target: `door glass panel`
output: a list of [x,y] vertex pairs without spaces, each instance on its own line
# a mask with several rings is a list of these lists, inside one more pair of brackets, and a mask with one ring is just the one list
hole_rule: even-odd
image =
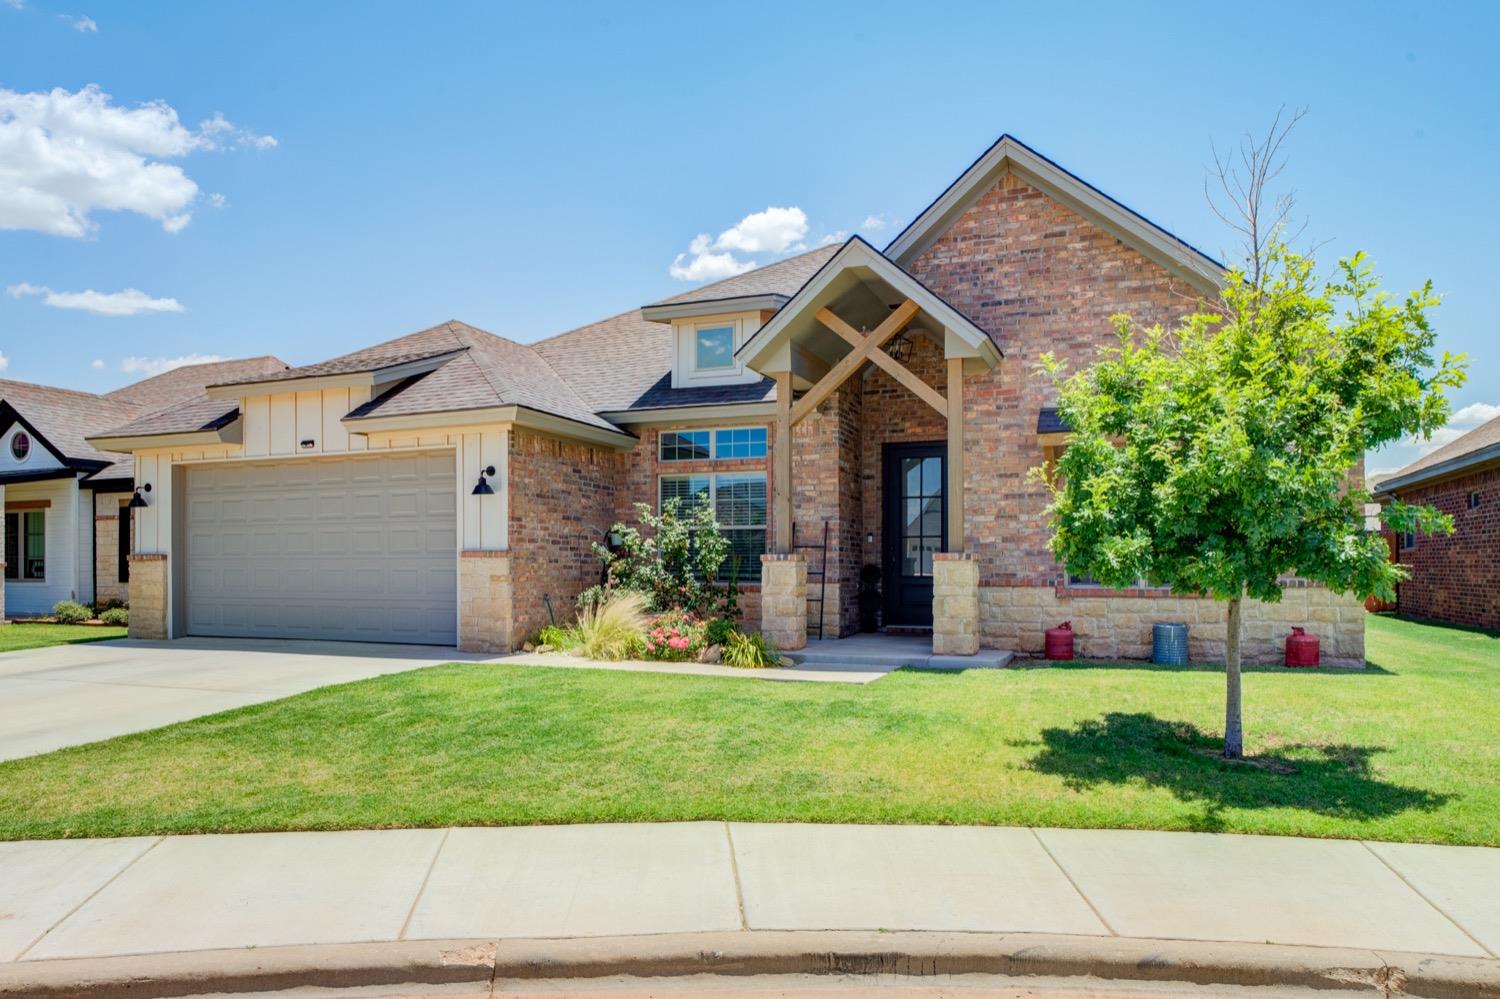
[[922,513],[920,530],[923,535],[932,538],[940,538],[942,526],[941,509],[942,505],[940,497],[922,499]]
[[918,499],[906,499],[905,506],[904,535],[918,535],[922,533],[921,520],[922,512],[921,507],[922,501]]
[[922,459],[903,459],[903,471],[904,495],[911,497],[919,497],[922,493],[922,474],[921,469]]
[[921,538],[908,538],[903,541],[902,576],[921,576]]
[[921,495],[928,497],[937,497],[941,495],[942,488],[941,479],[941,459],[936,457],[930,457],[922,460],[922,482]]
[[929,576],[933,575],[933,556],[938,547],[935,539],[923,539],[921,551],[921,576]]

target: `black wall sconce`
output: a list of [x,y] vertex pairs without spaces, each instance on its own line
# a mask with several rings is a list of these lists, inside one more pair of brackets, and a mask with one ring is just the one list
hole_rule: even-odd
[[482,496],[489,495],[493,495],[494,491],[487,480],[487,477],[492,477],[496,475],[496,470],[494,466],[490,465],[482,469],[479,475],[477,483],[472,491],[472,495]]
[[133,509],[143,509],[148,507],[149,503],[143,493],[148,493],[152,490],[151,484],[147,483],[135,488],[131,499],[128,504],[128,508]]

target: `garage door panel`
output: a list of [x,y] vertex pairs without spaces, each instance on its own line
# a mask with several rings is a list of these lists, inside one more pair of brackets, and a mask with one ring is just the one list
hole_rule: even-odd
[[456,554],[455,465],[451,451],[338,459],[195,467],[187,470],[185,623],[190,634],[248,637],[287,637],[453,644],[456,638]]

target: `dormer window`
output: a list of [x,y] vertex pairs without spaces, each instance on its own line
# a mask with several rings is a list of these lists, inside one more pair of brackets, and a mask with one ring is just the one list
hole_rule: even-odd
[[696,327],[695,344],[696,369],[700,371],[725,370],[734,369],[735,325],[711,325]]

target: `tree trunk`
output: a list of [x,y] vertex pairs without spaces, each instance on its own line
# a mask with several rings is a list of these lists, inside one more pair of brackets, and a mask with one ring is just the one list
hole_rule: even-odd
[[1243,757],[1243,738],[1241,708],[1241,656],[1240,652],[1242,597],[1237,597],[1228,601],[1226,643],[1226,708],[1224,756],[1232,760]]

